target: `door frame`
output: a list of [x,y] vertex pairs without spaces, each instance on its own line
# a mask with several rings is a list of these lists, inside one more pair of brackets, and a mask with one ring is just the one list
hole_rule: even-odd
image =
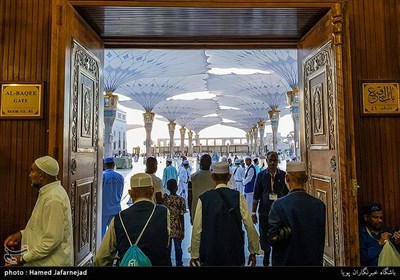
[[[332,35],[334,50],[337,58],[335,67],[340,68],[335,77],[337,88],[340,93],[335,101],[337,108],[338,132],[336,138],[339,148],[337,163],[339,174],[340,193],[334,194],[338,196],[336,208],[338,212],[338,225],[340,225],[336,232],[339,246],[337,254],[339,259],[336,265],[354,266],[359,264],[358,217],[356,169],[355,154],[354,121],[353,103],[351,81],[351,75],[343,75],[343,73],[351,73],[349,36],[348,21],[347,5],[344,0],[340,2],[325,0],[299,0],[282,3],[282,1],[254,0],[250,3],[243,1],[232,1],[228,2],[221,0],[211,1],[173,1],[163,0],[152,3],[144,0],[140,0],[133,3],[126,1],[118,1],[114,3],[107,1],[107,5],[122,6],[159,7],[192,7],[235,8],[247,7],[268,8],[302,7],[317,8],[329,8],[332,14],[332,20],[334,27],[334,31]],[[274,47],[253,43],[245,44],[233,40],[232,42],[227,42],[231,49],[270,49]],[[222,48],[221,46],[201,45],[197,42],[192,44],[175,42],[174,48],[187,49]],[[305,139],[304,133],[300,138],[300,144],[302,148],[302,158],[306,158],[304,153]],[[78,0],[69,0],[70,5],[80,6]],[[149,37],[149,46],[155,42]],[[101,5],[94,2],[89,5]]]

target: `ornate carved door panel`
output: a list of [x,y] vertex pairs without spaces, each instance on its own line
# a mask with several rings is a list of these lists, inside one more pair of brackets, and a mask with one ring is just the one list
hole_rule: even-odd
[[321,199],[326,205],[326,229],[324,263],[328,266],[334,266],[343,264],[343,238],[347,238],[343,235],[342,220],[343,210],[341,206],[341,175],[338,168],[339,160],[346,157],[339,150],[338,105],[344,100],[338,101],[338,89],[342,89],[338,84],[338,69],[336,63],[342,59],[341,54],[335,46],[334,29],[332,13],[331,11],[299,42],[299,61],[301,61],[301,96],[304,106],[302,110],[303,135],[302,142],[302,158],[307,161],[309,178],[308,185],[308,192],[314,196]]
[[[334,54],[332,50],[332,42],[330,41],[303,61],[304,77],[304,93],[305,119],[307,158],[310,176],[308,192],[325,202],[327,213],[327,221],[325,244],[325,260],[327,265],[335,265],[335,248],[335,239],[334,228],[338,228],[337,222],[339,213],[337,211],[338,176],[335,163],[337,156],[336,142],[335,138],[336,132],[336,116],[334,103],[336,98],[335,88],[333,86],[334,72],[333,68]],[[338,247],[337,239],[336,243]]]
[[97,163],[98,157],[99,125],[99,99],[101,95],[99,86],[100,72],[100,63],[98,59],[75,40],[72,43],[71,64],[70,121],[70,146],[70,186],[74,228],[74,241],[75,265],[88,265],[92,262],[92,258],[96,248],[97,218],[97,196],[99,167]]

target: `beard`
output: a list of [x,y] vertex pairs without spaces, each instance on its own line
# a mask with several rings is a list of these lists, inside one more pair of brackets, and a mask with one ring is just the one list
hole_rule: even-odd
[[39,183],[33,183],[32,181],[31,186],[31,187],[36,189],[40,189],[42,185]]

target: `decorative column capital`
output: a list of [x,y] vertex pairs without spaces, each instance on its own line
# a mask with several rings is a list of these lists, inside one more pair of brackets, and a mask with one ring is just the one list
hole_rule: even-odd
[[181,135],[184,135],[186,131],[186,128],[184,127],[182,127],[178,130],[180,130]]
[[171,131],[174,132],[175,131],[176,123],[171,121],[168,123],[168,129],[171,133]]
[[292,91],[287,91],[286,96],[287,94],[287,100],[288,104],[292,107],[295,106],[299,106],[298,88],[296,87],[291,90]]
[[193,136],[193,132],[194,131],[190,130],[188,132],[188,137],[191,139]]
[[104,109],[107,110],[116,110],[119,97],[117,96],[119,95],[114,95],[113,92],[106,92],[106,94],[104,96]]
[[106,125],[112,126],[116,117],[117,108],[118,96],[113,94],[112,92],[107,92],[104,96],[104,121]]
[[266,122],[263,120],[259,120],[257,123],[258,126],[261,130],[261,128],[265,128],[265,126]]
[[299,103],[298,90],[296,86],[292,91],[288,91],[287,94],[287,101],[290,106],[290,111],[291,109],[292,116],[295,121],[299,119]]
[[280,110],[279,110],[275,108],[271,108],[273,109],[268,111],[269,118],[271,122],[271,126],[278,126],[280,115]]
[[147,112],[143,113],[143,117],[145,125],[151,124],[152,125],[154,121],[154,119],[155,113],[150,111],[145,111]]

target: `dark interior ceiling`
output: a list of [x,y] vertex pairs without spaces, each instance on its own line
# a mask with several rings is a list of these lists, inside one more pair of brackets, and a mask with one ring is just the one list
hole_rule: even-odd
[[90,25],[104,41],[106,48],[189,48],[237,48],[241,46],[248,48],[291,48],[295,47],[300,38],[326,14],[329,8],[219,8],[173,7],[132,7],[110,6],[82,5],[72,1],[75,8],[78,12]]

